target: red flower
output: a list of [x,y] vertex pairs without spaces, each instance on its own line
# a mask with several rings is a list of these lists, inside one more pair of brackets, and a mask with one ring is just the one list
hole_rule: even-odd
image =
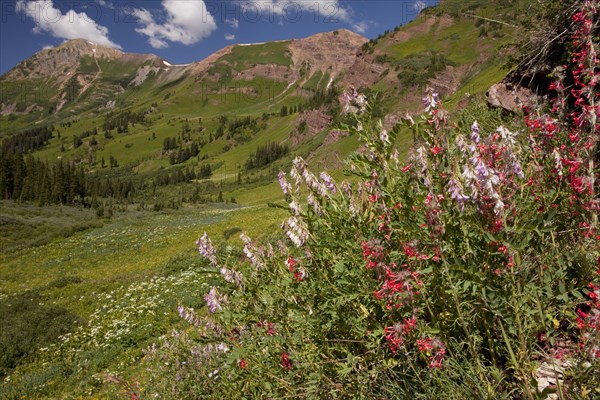
[[419,349],[419,351],[424,352],[433,349],[432,340],[431,338],[423,338],[421,339],[417,339],[416,343]]
[[275,326],[270,322],[268,322],[267,325],[267,335],[270,336],[274,336],[276,332]]
[[430,358],[430,362],[429,366],[431,369],[442,368],[443,366],[443,359],[445,354],[445,350],[446,349],[442,348],[436,352],[436,354],[431,357]]
[[403,344],[403,339],[402,334],[399,328],[398,324],[394,324],[396,325],[386,327],[384,330],[386,340],[389,346],[392,353],[396,353]]
[[408,334],[409,333],[416,328],[417,324],[417,321],[415,317],[409,319],[405,319],[402,326],[404,334]]
[[286,352],[282,352],[281,357],[281,363],[283,368],[287,370],[289,370],[292,368],[292,364],[290,359],[289,358],[289,354]]
[[290,255],[286,261],[286,265],[287,265],[290,272],[292,272],[294,271],[294,267],[297,265],[297,261],[295,260],[294,260]]
[[437,155],[444,151],[443,147],[439,146],[435,146],[431,148],[431,152],[435,155]]
[[242,358],[241,360],[240,358],[239,364],[241,369],[245,369],[247,366],[247,362]]
[[303,280],[303,276],[302,272],[298,271],[294,271],[294,278],[295,278],[297,282],[301,282]]

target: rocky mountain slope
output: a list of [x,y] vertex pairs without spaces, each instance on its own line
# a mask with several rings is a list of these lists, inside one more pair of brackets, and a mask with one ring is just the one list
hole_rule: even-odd
[[[298,82],[305,83],[317,73],[321,75],[317,83],[328,86],[354,63],[357,51],[368,39],[345,29],[332,32],[319,34],[303,39],[261,44],[231,45],[200,61],[187,65],[173,65],[155,55],[131,54],[79,39],[69,41],[55,48],[44,50],[24,61],[0,78],[0,83],[4,94],[0,100],[0,114],[5,115],[27,115],[35,119],[46,119],[49,114],[80,112],[101,106],[110,108],[117,96],[140,86],[150,79],[153,87],[178,84],[186,77],[194,81],[223,82],[233,80],[250,81],[258,77],[271,80],[286,82],[288,87]],[[30,92],[35,87],[43,89],[34,94]]]

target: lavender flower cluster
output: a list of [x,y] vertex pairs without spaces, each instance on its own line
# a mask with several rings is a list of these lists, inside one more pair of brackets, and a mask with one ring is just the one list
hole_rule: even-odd
[[[208,259],[210,263],[213,267],[218,267],[218,260],[216,254],[216,250],[206,232],[199,240],[195,241],[198,246],[200,254],[204,257]],[[243,276],[238,272],[234,270],[229,269],[224,266],[220,268],[220,273],[225,281],[236,285],[241,288],[243,281]]]
[[188,322],[190,325],[199,326],[200,326],[201,322],[200,318],[197,315],[194,310],[183,306],[183,305],[179,304],[177,309],[179,314],[181,318]]
[[223,305],[227,303],[227,296],[220,293],[216,287],[212,287],[208,294],[205,295],[204,298],[210,313],[213,314],[218,311],[223,309]]
[[199,240],[195,241],[198,246],[200,254],[204,257],[207,258],[212,266],[218,266],[218,261],[216,255],[216,251],[211,241],[206,232]]
[[288,237],[297,247],[302,247],[305,243],[309,236],[309,232],[306,222],[302,219],[303,210],[297,199],[301,192],[301,186],[305,185],[309,192],[306,199],[307,203],[314,211],[317,215],[322,216],[324,212],[322,201],[327,199],[332,195],[337,193],[337,187],[332,177],[325,172],[321,172],[318,177],[309,170],[304,159],[297,157],[293,160],[293,164],[290,175],[293,180],[294,185],[290,184],[287,179],[286,173],[282,172],[279,173],[279,183],[285,196],[290,200],[289,207],[294,215],[280,225]]
[[503,152],[511,164],[504,171],[486,164],[483,153],[480,149],[482,141],[478,124],[476,120],[471,126],[470,143],[461,134],[456,137],[456,145],[468,162],[464,164],[461,176],[464,182],[464,186],[469,190],[470,196],[465,194],[462,186],[457,178],[449,179],[448,190],[452,198],[458,202],[462,212],[465,203],[469,200],[477,203],[488,199],[492,201],[495,214],[500,215],[505,207],[502,197],[497,189],[506,176],[515,176],[522,179],[524,175],[521,165],[514,151],[516,142],[514,133],[503,127],[497,128],[496,133],[501,140]]
[[368,105],[368,103],[365,95],[359,92],[354,88],[352,87],[343,92],[344,112],[347,113],[361,113],[365,111]]
[[264,249],[259,249],[255,246],[250,238],[246,234],[242,233],[240,236],[240,238],[244,244],[243,252],[251,263],[256,269],[261,269],[265,267],[263,260],[264,253]]

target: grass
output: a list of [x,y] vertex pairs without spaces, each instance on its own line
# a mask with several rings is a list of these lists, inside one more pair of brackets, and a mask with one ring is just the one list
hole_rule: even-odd
[[271,64],[287,66],[291,65],[291,57],[287,47],[289,42],[284,41],[272,42],[262,44],[246,45],[238,45],[233,48],[230,54],[221,57],[220,62],[229,64],[239,72],[253,65],[260,64]]
[[[0,310],[9,310],[16,304],[30,304],[17,314],[11,313],[11,320],[32,317],[47,319],[54,315],[57,319],[47,321],[53,332],[71,332],[82,341],[66,345],[67,350],[73,346],[84,350],[86,370],[78,379],[68,379],[74,372],[64,372],[64,358],[41,365],[36,360],[47,356],[36,347],[18,370],[14,384],[0,387],[0,398],[12,398],[13,389],[32,398],[62,398],[70,397],[70,393],[102,393],[113,388],[100,385],[93,375],[105,369],[114,370],[134,368],[143,348],[180,321],[175,312],[177,300],[200,307],[198,290],[203,290],[205,279],[196,272],[186,272],[203,264],[193,241],[206,230],[212,238],[224,240],[228,231],[227,241],[239,244],[238,234],[242,231],[257,239],[276,231],[286,212],[266,206],[266,202],[281,199],[281,193],[276,184],[252,188],[242,188],[236,194],[245,205],[227,205],[185,206],[178,210],[159,212],[130,211],[118,213],[110,220],[98,220],[92,217],[89,210],[66,207],[35,207],[3,202],[1,219],[21,221],[23,225],[41,224],[39,229],[53,232],[49,243],[26,247],[21,246],[3,247],[0,265]],[[128,330],[116,337],[103,333],[97,338],[106,342],[107,346],[88,348],[90,342],[81,338],[69,321],[88,321],[103,332],[116,324],[127,324]],[[26,228],[14,226],[2,231],[2,237],[10,243],[19,241]],[[31,335],[39,346],[50,347],[58,345],[56,336]],[[17,343],[14,338],[2,336],[2,343]],[[55,223],[70,230],[67,234],[59,230]],[[83,232],[70,227],[79,227],[86,221]],[[5,335],[15,335],[7,329]],[[126,310],[139,310],[136,314]],[[84,322],[81,329],[88,329]]]
[[67,237],[76,232],[96,227],[104,223],[100,220],[96,220],[94,210],[70,207],[52,206],[38,207],[34,205],[18,204],[8,201],[2,203],[0,218],[0,247],[4,253],[46,244],[56,238]]
[[315,91],[319,88],[320,84],[323,80],[324,76],[322,72],[321,71],[317,71],[304,83],[303,88],[306,89]]
[[[3,248],[0,272],[0,297],[28,290],[46,290],[48,283],[63,276],[76,275],[84,282],[71,292],[62,290],[59,297],[55,301],[74,311],[81,312],[81,303],[73,302],[73,296],[85,296],[92,292],[149,276],[156,273],[158,266],[176,254],[194,249],[194,240],[205,230],[219,238],[223,231],[233,226],[238,226],[251,234],[258,235],[269,225],[276,225],[277,215],[264,206],[228,206],[222,205],[190,207],[157,213],[148,211],[129,211],[117,214],[113,220],[96,220],[85,210],[66,207],[48,207],[36,209],[31,206],[23,207],[11,205],[2,209],[2,220],[17,220],[25,215],[29,215],[28,221],[32,223],[39,221],[48,225],[59,219],[69,232],[61,231],[56,227],[52,242],[34,247],[24,247]],[[3,237],[9,237],[15,242],[21,234],[18,229],[3,231]],[[41,215],[36,218],[31,216],[37,213]],[[77,233],[77,228],[86,229]],[[270,197],[275,197],[277,193],[273,192]],[[248,192],[248,199],[254,195]],[[252,207],[253,211],[249,213],[248,207]]]

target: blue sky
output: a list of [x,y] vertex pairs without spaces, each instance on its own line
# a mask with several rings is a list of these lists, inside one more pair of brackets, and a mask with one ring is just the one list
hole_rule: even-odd
[[0,0],[0,74],[4,74],[18,63],[44,48],[58,45],[69,39],[81,38],[134,53],[154,53],[174,64],[184,64],[198,61],[231,43],[252,43],[305,37],[316,33],[345,28],[372,38],[389,29],[413,19],[421,8],[437,4],[439,0],[133,0]]

